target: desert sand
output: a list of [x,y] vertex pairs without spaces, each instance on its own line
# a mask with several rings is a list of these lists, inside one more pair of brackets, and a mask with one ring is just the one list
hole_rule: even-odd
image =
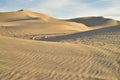
[[120,24],[120,21],[109,18],[105,18],[101,16],[98,16],[94,17],[87,17],[75,18],[66,20],[66,21],[70,21],[80,23],[82,23],[90,27],[95,27],[102,26],[100,27],[112,26]]
[[120,22],[116,20],[112,19],[109,19],[101,17],[89,17],[66,20],[57,19],[44,14],[31,11],[22,9],[22,10],[11,12],[1,12],[0,15],[0,80],[120,80]]

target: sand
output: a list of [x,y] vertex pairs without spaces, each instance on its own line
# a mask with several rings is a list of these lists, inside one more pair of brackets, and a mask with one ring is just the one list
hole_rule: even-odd
[[112,26],[120,24],[120,21],[109,18],[105,18],[101,16],[97,16],[95,17],[87,17],[75,18],[66,20],[66,21],[70,21],[80,23],[82,23],[88,26],[89,27],[103,27],[101,28],[105,27]]
[[[119,51],[120,45],[120,25],[118,24],[105,27],[98,28],[96,29],[88,26],[82,23],[80,23],[70,22],[53,18],[44,14],[34,12],[27,10],[18,10],[20,11],[12,12],[8,12],[0,13],[0,18],[1,16],[0,23],[0,76],[0,80],[120,80],[120,49]],[[12,16],[10,15],[15,14]]]

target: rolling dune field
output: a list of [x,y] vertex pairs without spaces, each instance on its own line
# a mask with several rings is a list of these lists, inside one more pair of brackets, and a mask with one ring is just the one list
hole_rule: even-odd
[[92,19],[94,23],[94,18],[83,18],[77,20],[78,22],[75,21],[71,19],[66,21],[65,20],[57,19],[54,18],[44,14],[21,9],[23,10],[21,10],[14,12],[4,12],[0,13],[0,80],[120,80],[120,25],[119,21],[111,19],[108,22],[108,19],[101,17],[97,17],[98,19],[102,23],[95,22],[97,23],[91,26],[92,21],[90,20],[89,22],[89,19]]

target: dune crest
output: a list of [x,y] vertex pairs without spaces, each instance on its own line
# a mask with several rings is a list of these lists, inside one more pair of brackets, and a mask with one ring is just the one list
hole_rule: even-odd
[[82,23],[90,27],[95,27],[102,26],[100,27],[110,26],[119,25],[120,23],[120,21],[114,20],[115,19],[105,18],[101,16],[97,16],[99,17],[87,17],[77,18],[69,19],[66,21],[71,21],[79,23]]
[[27,10],[22,9],[14,12],[4,12],[0,13],[1,18],[0,19],[1,23],[2,21],[6,22],[9,21],[7,22],[12,21],[16,21],[14,20],[18,21],[19,19],[23,19],[24,20],[25,19],[30,20],[28,19],[35,18],[42,19],[44,21],[49,21],[47,20],[51,19],[51,17],[47,15],[40,13],[35,12]]
[[16,12],[8,12],[0,13],[0,26],[2,26],[0,30],[2,35],[11,36],[23,37],[26,36],[28,37],[32,35],[36,35],[37,36],[41,34],[49,34],[47,33],[56,34],[56,33],[65,34],[71,32],[82,31],[89,30],[89,28],[83,24],[81,23],[70,22],[64,21],[57,19],[51,17],[47,15],[35,12],[34,12],[27,10],[20,10]]

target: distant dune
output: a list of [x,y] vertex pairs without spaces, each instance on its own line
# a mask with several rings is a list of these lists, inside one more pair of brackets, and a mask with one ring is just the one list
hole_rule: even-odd
[[89,28],[83,24],[81,22],[80,24],[73,22],[61,21],[61,20],[50,17],[44,14],[34,12],[27,10],[18,10],[20,11],[12,12],[8,12],[0,13],[0,26],[2,26],[0,30],[0,32],[2,35],[11,36],[18,36],[18,37],[22,36],[33,35],[47,33],[62,33],[71,32],[82,31],[89,30]]
[[[47,21],[53,18],[49,16],[41,13],[33,12],[28,10],[24,10],[24,9],[18,11],[14,11],[14,12],[1,12],[0,15],[1,18],[0,19],[1,22],[11,22],[11,21],[15,21],[16,20],[19,21],[19,19],[26,19],[26,20],[29,20],[29,18],[40,18],[42,21]],[[33,19],[33,20],[35,20]],[[17,19],[18,19],[18,20]]]
[[[120,26],[119,21],[114,20],[112,19],[108,19],[101,17],[79,18],[74,20],[67,21],[51,17],[45,14],[35,12],[27,10],[21,9],[21,10],[13,12],[4,12],[0,13],[0,80],[120,80]],[[81,20],[79,23],[79,19]],[[94,27],[96,26],[97,28]]]
[[[120,25],[117,25],[117,26],[105,27],[106,28],[94,29],[94,30],[84,31],[84,32],[72,33],[73,34],[63,35],[63,36],[50,37],[50,38],[46,38],[42,40],[48,40],[48,41],[64,41],[64,40],[73,40],[73,41],[81,38],[88,38],[88,37],[92,37],[92,36],[100,36],[100,35],[104,37],[104,35],[110,35],[113,36],[114,34],[117,35],[117,36],[114,36],[119,39],[120,36]],[[112,37],[110,37],[113,38],[113,40],[115,40],[115,38]],[[101,38],[100,40],[102,40]],[[118,36],[118,37],[117,37]],[[105,37],[106,38],[106,37]]]
[[103,28],[92,30],[87,31],[83,32],[79,32],[66,35],[52,37],[48,38],[43,38],[39,40],[50,41],[57,41],[62,42],[60,41],[65,42],[80,43],[86,44],[87,45],[91,45],[97,47],[108,49],[112,51],[112,50],[117,53],[120,53],[119,46],[120,48],[120,25],[116,25],[118,26],[114,26]]
[[120,21],[114,20],[115,19],[106,18],[99,16],[101,17],[87,17],[77,18],[69,19],[66,21],[71,21],[79,23],[82,23],[90,27],[103,26],[103,27],[106,26],[111,26],[120,24]]

